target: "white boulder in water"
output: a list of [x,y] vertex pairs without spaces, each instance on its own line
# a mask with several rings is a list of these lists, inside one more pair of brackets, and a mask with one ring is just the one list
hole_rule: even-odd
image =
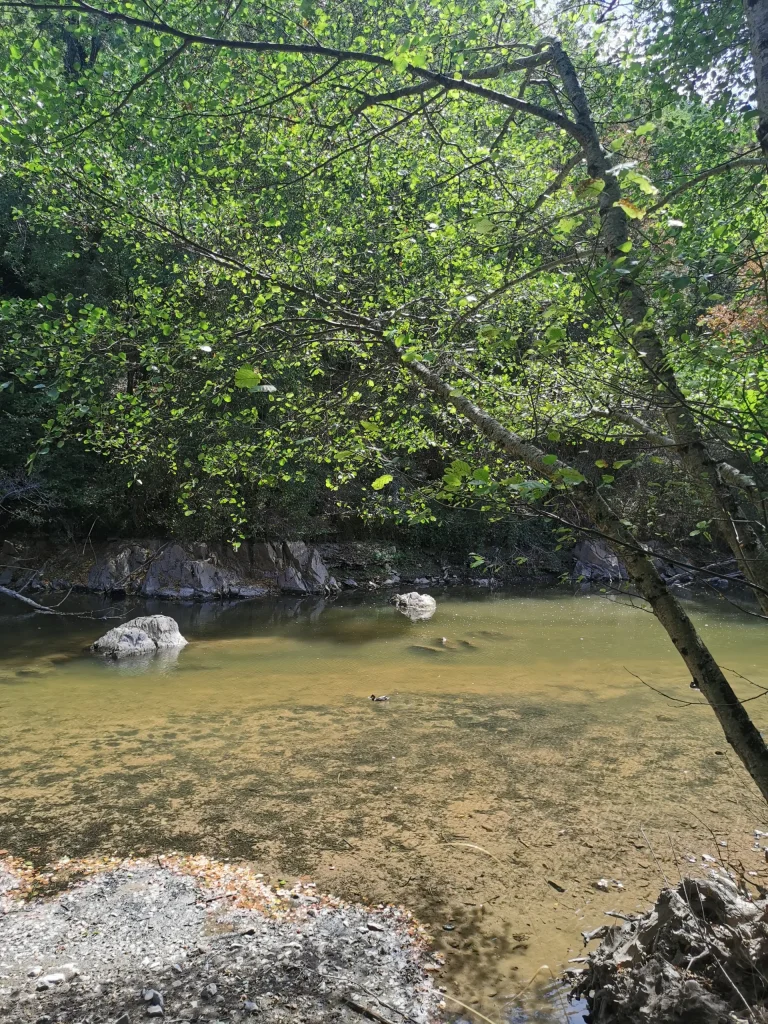
[[435,599],[428,595],[415,592],[404,594],[395,595],[393,602],[397,611],[405,615],[413,621],[427,620],[433,616],[437,607]]
[[92,645],[91,649],[94,653],[118,659],[126,656],[152,654],[157,651],[184,647],[188,642],[180,633],[178,625],[172,617],[162,615],[140,616],[110,630]]

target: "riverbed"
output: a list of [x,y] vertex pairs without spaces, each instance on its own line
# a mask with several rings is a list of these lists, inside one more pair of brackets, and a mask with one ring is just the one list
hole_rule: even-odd
[[[343,595],[334,601],[284,599],[185,606],[136,601],[107,606],[84,596],[79,604],[125,618],[152,612],[172,614],[191,643],[174,656],[112,664],[82,652],[110,623],[29,615],[10,602],[0,607],[0,847],[40,865],[61,856],[161,854],[173,850],[248,860],[273,880],[309,878],[326,891],[368,904],[403,903],[428,925],[447,961],[442,981],[451,1006],[470,1020],[474,1009],[497,1021],[582,1019],[551,982],[565,963],[584,954],[580,932],[606,922],[605,912],[645,910],[663,884],[723,861],[765,884],[767,864],[756,829],[768,832],[768,817],[759,797],[652,615],[621,597],[593,592],[437,590],[438,611],[432,620],[415,624],[395,612],[383,594]],[[743,698],[759,694],[751,683],[768,685],[766,625],[721,601],[698,599],[688,607]],[[760,698],[748,704],[759,728],[768,728],[768,705]]]

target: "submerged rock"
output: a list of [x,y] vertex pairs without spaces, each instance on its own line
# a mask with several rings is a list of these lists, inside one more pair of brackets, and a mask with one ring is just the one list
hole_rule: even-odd
[[585,939],[602,938],[601,946],[589,956],[583,973],[570,972],[575,981],[572,995],[587,998],[591,1020],[607,1024],[713,1024],[740,1019],[748,1006],[748,1020],[768,1020],[768,899],[752,899],[725,874],[703,879],[686,878],[676,887],[663,889],[653,909],[620,926],[604,927],[584,935]]
[[435,599],[429,595],[419,593],[415,591],[405,594],[394,595],[393,601],[396,610],[408,617],[413,621],[427,620],[433,616],[437,607]]
[[181,634],[177,623],[173,618],[163,615],[140,616],[108,631],[90,647],[93,652],[107,657],[118,658],[135,655],[154,654],[157,650],[177,649],[186,645],[187,641]]

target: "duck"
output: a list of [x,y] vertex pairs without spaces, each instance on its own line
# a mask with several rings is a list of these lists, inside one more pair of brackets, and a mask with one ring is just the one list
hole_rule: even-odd
[[389,696],[383,695],[378,696],[374,694],[372,694],[369,699],[374,702],[382,702],[389,701]]

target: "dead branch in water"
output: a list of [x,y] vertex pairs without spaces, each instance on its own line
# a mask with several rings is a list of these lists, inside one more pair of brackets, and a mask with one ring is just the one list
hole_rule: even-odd
[[120,616],[111,616],[94,612],[79,612],[59,610],[60,605],[70,596],[71,590],[56,606],[45,606],[18,592],[4,586],[0,586],[0,595],[15,599],[29,606],[36,612],[41,614],[102,620],[123,618]]

